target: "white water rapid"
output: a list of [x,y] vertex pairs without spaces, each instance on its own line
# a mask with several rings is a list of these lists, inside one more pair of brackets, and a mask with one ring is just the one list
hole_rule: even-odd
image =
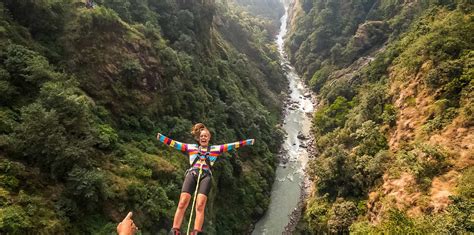
[[309,134],[313,109],[313,105],[309,90],[305,87],[302,79],[296,74],[295,70],[291,65],[284,50],[284,38],[287,32],[288,8],[286,5],[284,15],[281,19],[281,24],[280,31],[276,40],[279,49],[281,64],[285,71],[289,84],[289,96],[286,102],[283,128],[287,134],[285,141],[282,148],[283,152],[280,157],[280,162],[276,170],[276,179],[272,188],[270,205],[265,215],[255,226],[252,235],[267,235],[282,234],[285,230],[285,226],[291,221],[290,217],[293,211],[297,208],[300,201],[304,182],[304,168],[308,160],[308,155],[305,140],[299,139],[297,134],[302,134],[307,138]]

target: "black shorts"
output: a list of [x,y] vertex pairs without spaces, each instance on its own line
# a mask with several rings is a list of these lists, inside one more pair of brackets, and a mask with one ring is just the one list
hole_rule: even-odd
[[[193,170],[188,170],[186,175],[184,181],[181,192],[186,192],[192,194],[195,192],[195,188],[197,183],[197,179],[199,174],[199,170],[195,169]],[[208,196],[209,193],[211,188],[211,178],[212,180],[211,174],[205,171],[203,171],[201,175],[201,178],[199,184],[198,194],[203,194],[207,196]]]

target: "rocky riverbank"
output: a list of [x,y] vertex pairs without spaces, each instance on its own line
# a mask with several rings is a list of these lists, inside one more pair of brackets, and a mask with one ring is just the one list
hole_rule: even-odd
[[[305,173],[305,178],[302,184],[300,184],[300,188],[301,192],[299,202],[290,215],[288,224],[285,227],[283,235],[284,234],[291,234],[295,231],[296,227],[302,216],[302,213],[305,206],[307,196],[311,193],[312,189],[312,184],[306,174]],[[307,147],[307,150],[309,158],[310,158],[316,155],[316,151],[314,147],[314,137],[312,136],[311,135],[306,143]]]
[[[283,234],[293,234],[299,221],[300,221],[306,203],[306,199],[312,190],[312,184],[305,172],[304,177],[304,181],[300,184],[300,188],[301,192],[300,195],[299,202],[292,212],[289,216],[289,223],[285,226]],[[316,150],[314,146],[314,136],[312,136],[311,131],[307,136],[300,132],[297,137],[302,141],[299,147],[305,148],[308,154],[309,159],[316,156]],[[295,103],[288,99],[285,103],[288,108],[286,110],[290,112],[296,108],[298,108]],[[304,98],[310,98],[313,104],[315,111],[317,102],[315,97],[309,92],[304,94]],[[280,158],[280,163],[286,164],[287,159]],[[313,112],[309,112],[306,114],[310,117],[312,117]],[[285,154],[281,154],[281,156],[285,156]],[[303,170],[306,172],[306,168]]]

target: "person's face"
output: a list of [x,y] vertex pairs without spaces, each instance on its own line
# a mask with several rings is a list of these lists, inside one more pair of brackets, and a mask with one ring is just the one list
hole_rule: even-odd
[[201,131],[199,140],[199,144],[204,147],[207,147],[209,143],[210,139],[210,135],[209,131],[205,130],[204,130],[202,131]]

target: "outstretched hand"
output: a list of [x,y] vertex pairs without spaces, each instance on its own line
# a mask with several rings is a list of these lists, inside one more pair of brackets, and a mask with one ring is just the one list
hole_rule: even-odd
[[134,223],[132,219],[133,212],[129,212],[122,222],[119,223],[117,227],[117,233],[120,235],[133,235],[138,229]]

